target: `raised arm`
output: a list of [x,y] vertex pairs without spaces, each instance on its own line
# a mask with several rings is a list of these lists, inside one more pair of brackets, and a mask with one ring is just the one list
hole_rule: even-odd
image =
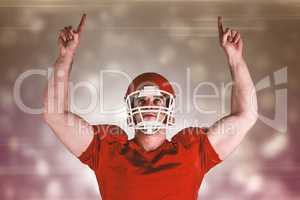
[[58,37],[59,55],[53,66],[53,71],[47,87],[45,91],[44,106],[44,118],[47,124],[48,124],[59,139],[77,158],[87,148],[93,137],[92,126],[88,124],[85,120],[74,114],[69,111],[69,99],[68,95],[69,83],[69,79],[73,60],[77,47],[78,49],[81,34],[86,20],[86,16],[84,13],[77,28],[73,29],[71,25],[61,30]]
[[208,138],[221,159],[223,160],[239,145],[246,134],[255,123],[257,119],[257,101],[255,88],[246,63],[243,57],[243,42],[239,32],[228,28],[225,30],[223,29],[222,18],[218,16],[218,25],[220,44],[224,51],[227,57],[232,78],[233,83],[231,97],[231,113],[219,120],[208,129]]

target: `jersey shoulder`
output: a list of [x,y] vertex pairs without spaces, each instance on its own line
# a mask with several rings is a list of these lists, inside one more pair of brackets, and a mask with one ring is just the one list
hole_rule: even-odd
[[125,143],[128,141],[128,137],[126,133],[122,128],[117,125],[109,124],[99,124],[97,125],[92,125],[94,133],[101,141],[105,141],[109,143],[119,142],[120,143]]
[[192,144],[201,142],[201,141],[205,139],[207,130],[209,130],[205,127],[186,127],[188,128],[184,128],[181,130],[174,136],[173,137],[171,141],[177,143],[181,144],[185,147],[187,148],[191,146]]

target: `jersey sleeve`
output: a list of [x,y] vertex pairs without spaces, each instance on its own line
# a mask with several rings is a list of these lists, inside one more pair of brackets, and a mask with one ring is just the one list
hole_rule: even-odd
[[108,125],[104,124],[106,125],[92,125],[93,134],[93,138],[92,140],[86,149],[78,158],[81,162],[87,165],[93,170],[96,171],[99,166],[101,154],[103,154],[103,152],[107,152],[102,148],[108,148],[108,144],[107,146],[106,143],[115,142],[126,141],[127,135],[126,137],[123,131],[120,127],[113,125]]
[[92,125],[93,134],[93,138],[92,140],[86,149],[78,158],[81,162],[87,165],[93,170],[96,170],[100,152],[101,139],[105,133],[101,131],[98,130],[102,128],[98,127],[103,125]]
[[213,167],[220,163],[222,161],[212,145],[211,144],[206,133],[206,130],[208,129],[202,128],[194,128],[197,130],[195,130],[198,136],[199,134],[199,150],[201,166],[201,167],[205,174],[206,173]]
[[176,140],[183,144],[186,148],[196,148],[197,150],[197,155],[200,161],[200,165],[201,169],[200,169],[204,174],[208,172],[211,168],[218,164],[222,161],[219,157],[219,156],[211,144],[206,133],[207,129],[206,128],[194,127],[190,127],[183,129],[180,133],[176,135]]

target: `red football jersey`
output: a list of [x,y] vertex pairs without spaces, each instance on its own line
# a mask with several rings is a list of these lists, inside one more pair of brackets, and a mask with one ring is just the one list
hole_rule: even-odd
[[134,139],[128,140],[127,135],[120,127],[113,125],[93,125],[94,135],[93,139],[83,154],[79,156],[80,161],[88,165],[95,173],[98,183],[100,192],[103,200],[197,200],[198,191],[204,175],[214,166],[222,161],[211,145],[203,128],[191,127],[183,129],[173,137],[171,141],[165,140],[163,144],[153,151],[145,151]]

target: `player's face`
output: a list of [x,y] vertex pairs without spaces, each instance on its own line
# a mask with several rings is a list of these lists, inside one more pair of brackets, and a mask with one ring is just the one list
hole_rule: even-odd
[[[146,96],[144,97],[139,97],[135,99],[134,100],[134,107],[149,106],[166,106],[166,98],[163,96]],[[148,112],[144,113],[141,113],[144,121],[151,121],[156,120],[157,116],[157,113],[155,112]],[[137,114],[134,116],[137,121],[137,122],[141,122],[141,116],[138,114]],[[159,119],[157,120],[161,121],[165,118],[165,114],[161,113],[160,112]]]

